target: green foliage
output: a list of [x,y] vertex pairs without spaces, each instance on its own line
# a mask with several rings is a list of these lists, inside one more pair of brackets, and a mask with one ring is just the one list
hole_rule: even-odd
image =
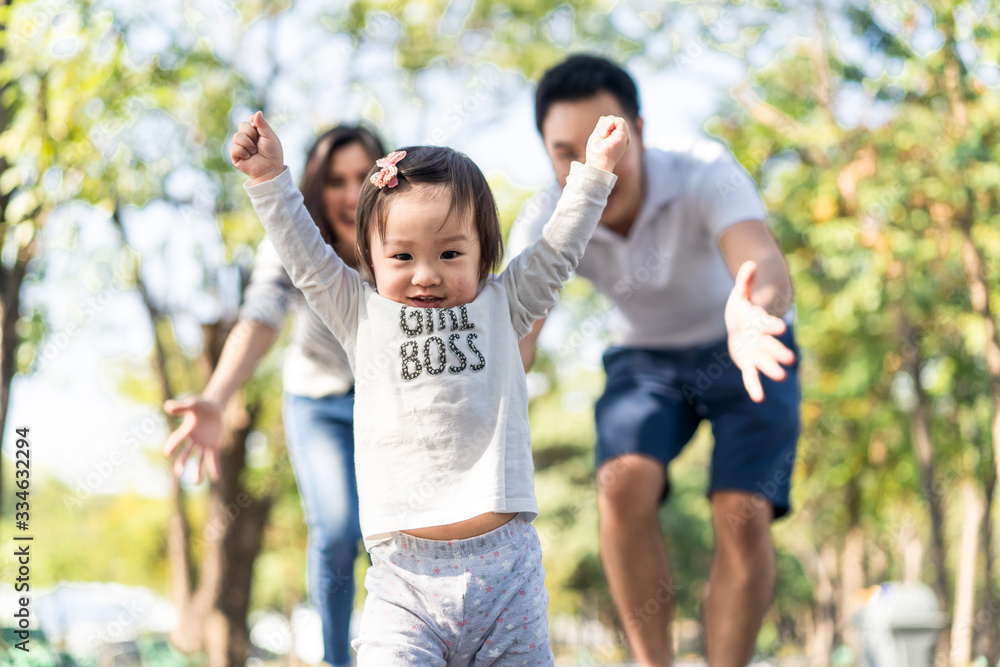
[[489,63],[503,70],[519,71],[532,79],[564,56],[567,49],[586,47],[619,54],[636,52],[639,46],[616,31],[605,15],[614,7],[612,3],[581,0],[533,2],[475,2],[465,7],[441,0],[407,4],[399,0],[369,0],[349,3],[344,9],[325,16],[321,22],[332,31],[349,34],[359,47],[369,41],[383,39],[388,25],[399,24],[399,37],[394,46],[395,64],[410,75],[430,65],[462,66],[471,63]]
[[[920,382],[928,398],[937,467],[934,490],[949,506],[958,479],[985,479],[994,465],[990,449],[991,406],[982,325],[973,312],[961,258],[963,223],[983,257],[991,307],[1000,313],[1000,149],[997,127],[1000,93],[979,66],[1000,59],[1000,16],[971,2],[884,3],[877,12],[855,2],[840,14],[815,18],[814,7],[775,1],[750,3],[702,2],[659,8],[644,3],[562,2],[449,3],[366,0],[330,8],[320,21],[333,38],[351,39],[350,64],[367,47],[393,50],[392,84],[409,93],[425,68],[459,71],[489,64],[532,80],[569,51],[588,50],[681,69],[711,48],[740,57],[767,55],[707,128],[726,142],[759,183],[796,287],[797,335],[802,350],[803,432],[792,498],[797,511],[777,529],[779,590],[758,649],[775,654],[788,647],[814,602],[812,584],[782,536],[795,530],[815,545],[843,546],[847,531],[858,526],[866,533],[865,568],[871,582],[902,576],[901,542],[908,534],[927,535],[928,520],[912,443],[913,384],[907,384],[905,324],[914,328],[913,344],[926,363]],[[262,236],[225,152],[235,109],[267,106],[268,90],[243,78],[197,29],[214,18],[192,5],[163,53],[140,61],[128,49],[129,23],[87,0],[60,3],[20,0],[0,7],[4,56],[0,72],[7,123],[0,134],[0,191],[12,194],[1,235],[5,250],[29,247],[53,210],[79,200],[107,213],[166,199],[180,211],[193,202],[171,200],[164,183],[176,170],[192,168],[204,179],[200,208],[215,212],[229,258]],[[592,614],[612,623],[611,605],[598,554],[591,405],[603,388],[602,372],[575,362],[592,331],[537,359],[533,379],[549,387],[530,404],[539,515],[553,613]],[[98,579],[165,589],[163,546],[167,507],[142,496],[86,496],[40,476],[33,492],[47,512],[36,524],[38,545],[73,545],[38,551],[35,585]],[[275,496],[252,591],[254,606],[288,609],[305,597],[305,526],[280,427],[280,353],[287,331],[244,390],[247,403],[258,408],[258,449],[240,479],[254,497]],[[697,618],[712,545],[706,487],[710,438],[703,430],[671,470],[672,496],[660,514],[678,587],[679,617]],[[201,390],[207,371],[173,341],[172,324],[165,318],[155,325],[167,349],[166,371],[177,393]],[[573,281],[562,296],[578,327],[602,324],[607,303],[583,281]],[[141,258],[126,250],[93,258],[103,266],[80,279],[132,287]],[[125,362],[111,368],[123,393],[142,403],[159,404],[161,390],[153,374]],[[47,332],[47,314],[38,310],[19,321],[18,370],[30,367]],[[231,5],[240,31],[256,21],[273,24],[291,4],[247,1]],[[506,231],[528,193],[501,174],[490,174]],[[204,522],[204,495],[188,499],[194,535]],[[798,20],[813,37],[788,42],[781,33]],[[938,32],[941,46],[918,50],[918,32]],[[946,515],[950,543],[957,529],[959,511]],[[29,282],[42,276],[44,260],[33,264]],[[206,269],[203,281],[206,292],[215,288]],[[621,11],[635,20],[625,29]]]
[[[971,313],[968,281],[961,262],[961,225],[968,223],[984,257],[995,258],[997,201],[995,194],[994,118],[1000,95],[959,62],[963,75],[950,83],[948,69],[961,59],[953,42],[920,57],[911,46],[920,27],[915,3],[894,3],[891,27],[857,4],[848,9],[852,35],[825,35],[825,42],[796,45],[750,79],[761,100],[742,98],[744,106],[729,105],[710,125],[711,131],[726,140],[759,182],[772,215],[774,233],[785,251],[797,293],[798,337],[803,350],[803,440],[793,496],[804,520],[791,520],[817,543],[841,544],[849,528],[860,525],[869,531],[867,550],[888,557],[888,570],[868,573],[885,578],[902,577],[898,540],[908,529],[927,536],[925,519],[906,526],[902,516],[925,516],[912,452],[913,386],[906,378],[907,325],[915,330],[914,345],[926,364],[920,380],[928,398],[937,471],[933,489],[946,505],[960,478],[983,479],[982,457],[993,461],[984,439],[991,419],[980,326]],[[961,37],[966,47],[996,49],[996,15],[976,14],[970,3],[934,6],[935,24],[946,36],[960,32],[959,13],[990,29]],[[839,118],[848,97],[860,91],[869,116],[856,125]],[[859,37],[868,45],[862,60],[849,57],[836,44]],[[985,268],[991,293],[996,293],[1000,274],[995,261]]]
[[[101,581],[148,587],[163,594],[166,588],[165,534],[169,508],[165,500],[129,493],[118,495],[95,494],[81,483],[80,488],[73,488],[35,470],[32,476],[29,497],[31,512],[29,535],[33,535],[30,584],[33,590],[50,588],[62,581]],[[0,561],[4,582],[14,582],[17,565],[13,556],[13,542],[8,540]],[[14,525],[13,503],[16,499],[11,494],[3,499],[0,522],[5,528]],[[5,458],[3,489],[13,489],[13,468]]]

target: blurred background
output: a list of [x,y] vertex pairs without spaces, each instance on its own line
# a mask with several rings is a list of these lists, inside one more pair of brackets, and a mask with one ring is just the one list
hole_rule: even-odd
[[[280,412],[280,343],[235,401],[232,440],[240,472],[226,485],[195,483],[192,469],[177,481],[159,451],[173,424],[159,409],[165,398],[201,391],[232,325],[262,231],[226,152],[237,123],[261,108],[279,135],[296,180],[313,136],[338,122],[367,119],[393,144],[443,143],[464,151],[484,169],[495,191],[506,231],[526,198],[551,178],[551,168],[533,124],[533,81],[570,52],[595,52],[622,62],[639,84],[646,144],[662,146],[707,135],[727,144],[758,182],[795,285],[804,401],[791,516],[774,524],[780,574],[774,603],[758,641],[759,660],[777,664],[852,665],[861,657],[856,615],[892,582],[927,584],[944,615],[937,664],[994,666],[1000,658],[1000,573],[996,490],[1000,421],[1000,163],[1000,14],[994,1],[866,2],[846,0],[713,2],[591,1],[402,1],[16,0],[0,4],[0,475],[0,664],[219,665],[248,647],[253,665],[317,664],[322,656],[318,618],[305,603],[306,529],[284,443]],[[606,303],[579,279],[569,284],[540,341],[541,355],[529,377],[536,476],[554,648],[560,665],[620,664],[628,657],[599,565],[593,462],[592,404],[601,391]],[[674,640],[680,662],[701,661],[700,599],[712,547],[706,487],[712,432],[705,426],[671,470],[673,495],[661,514],[675,575]],[[30,533],[31,653],[15,649],[16,541]],[[15,529],[17,431],[26,428],[30,445],[30,528]]]

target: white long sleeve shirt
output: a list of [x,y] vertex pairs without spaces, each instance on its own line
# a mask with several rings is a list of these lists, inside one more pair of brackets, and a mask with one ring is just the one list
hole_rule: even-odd
[[355,456],[362,534],[369,549],[396,531],[456,523],[487,512],[524,512],[537,515],[528,424],[528,397],[517,343],[557,300],[558,292],[575,267],[599,219],[617,176],[574,162],[562,196],[539,239],[514,258],[501,274],[489,276],[472,303],[445,309],[418,309],[385,299],[322,240],[287,170],[271,181],[245,187],[290,278],[345,349],[355,377]]

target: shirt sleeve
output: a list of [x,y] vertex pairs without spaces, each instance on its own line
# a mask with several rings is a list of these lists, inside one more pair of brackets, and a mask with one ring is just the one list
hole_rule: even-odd
[[713,238],[718,238],[726,229],[735,224],[751,220],[767,221],[766,210],[756,185],[750,176],[729,151],[719,146],[719,156],[705,167],[704,174],[696,191],[699,195],[704,224]]
[[534,322],[544,316],[557,299],[559,291],[579,262],[598,222],[618,176],[574,161],[566,185],[551,217],[542,230],[541,235],[522,252],[512,259],[499,278],[507,292],[512,323],[519,337],[527,336]]
[[512,227],[505,245],[505,253],[508,261],[522,252],[540,237],[545,224],[551,216],[560,197],[560,189],[557,182],[553,182],[530,198],[522,207],[520,212]]
[[240,321],[251,320],[261,322],[278,332],[282,327],[295,289],[270,239],[265,238],[258,246],[248,286],[245,291],[243,302],[239,315]]
[[362,291],[362,282],[359,274],[345,264],[322,238],[320,232],[305,207],[303,199],[287,168],[272,180],[252,186],[248,184],[244,186],[273,246],[294,286],[301,290],[310,306],[346,348],[353,347],[356,336],[359,307]]

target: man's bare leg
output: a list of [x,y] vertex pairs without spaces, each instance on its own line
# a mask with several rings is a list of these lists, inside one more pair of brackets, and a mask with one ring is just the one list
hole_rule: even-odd
[[666,551],[658,520],[659,501],[666,483],[666,472],[662,463],[647,456],[628,454],[606,461],[597,474],[601,558],[611,595],[621,619],[633,657],[641,667],[668,667],[671,663],[671,648],[669,626],[673,606],[674,590]]
[[745,667],[752,658],[757,636],[764,617],[771,604],[776,578],[776,560],[770,529],[774,508],[760,496],[740,491],[715,491],[711,497],[715,538],[715,547],[704,604],[706,655],[709,667]]

